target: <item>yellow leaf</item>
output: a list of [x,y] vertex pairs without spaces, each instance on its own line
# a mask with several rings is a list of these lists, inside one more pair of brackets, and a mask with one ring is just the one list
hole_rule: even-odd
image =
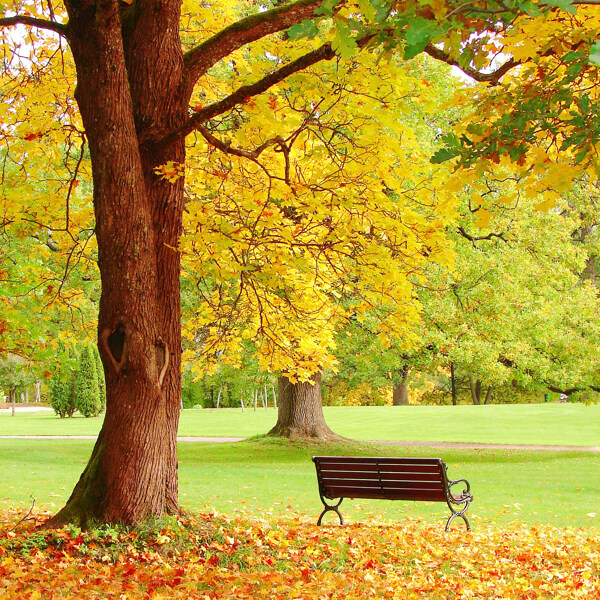
[[556,200],[553,198],[549,199],[535,205],[535,210],[544,212],[548,212],[550,210],[555,207]]
[[477,214],[477,219],[475,225],[479,228],[484,228],[488,226],[492,216],[492,213],[486,209],[480,208]]

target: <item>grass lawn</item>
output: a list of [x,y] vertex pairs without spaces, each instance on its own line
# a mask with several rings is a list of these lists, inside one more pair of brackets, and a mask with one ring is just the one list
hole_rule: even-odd
[[[587,526],[600,529],[600,510],[597,502],[600,497],[600,455],[581,452],[544,452],[497,450],[439,450],[383,446],[359,443],[337,447],[283,443],[279,441],[256,439],[233,444],[180,443],[180,499],[183,506],[192,509],[214,508],[221,513],[232,514],[237,511],[276,515],[292,511],[317,518],[321,510],[314,468],[310,456],[323,453],[347,453],[379,455],[440,456],[448,463],[450,478],[464,477],[470,480],[475,500],[469,511],[473,525],[519,521],[525,523],[546,523],[558,526]],[[36,497],[36,505],[55,510],[65,502],[90,455],[93,442],[77,440],[0,440],[0,508],[16,505],[29,506]],[[443,524],[449,512],[445,504],[346,500],[342,505],[344,515],[352,522],[378,518],[398,520],[408,515]],[[335,514],[327,516],[333,524]]]
[[[548,403],[524,405],[363,407],[324,407],[325,417],[329,425],[340,435],[357,440],[431,441],[591,446],[600,445],[600,405]],[[180,436],[221,436],[248,437],[265,433],[276,423],[276,410],[272,409],[247,410],[243,414],[240,409],[201,410],[187,409],[182,412],[179,430]],[[0,435],[97,435],[101,425],[101,418],[87,419],[80,417],[61,419],[50,413],[18,414],[14,418],[4,412],[0,417]]]

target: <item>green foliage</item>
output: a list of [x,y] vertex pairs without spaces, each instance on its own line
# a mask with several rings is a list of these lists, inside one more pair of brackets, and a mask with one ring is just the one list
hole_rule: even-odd
[[60,373],[55,373],[50,384],[50,403],[56,414],[63,418],[73,416],[77,408],[74,395],[75,375],[71,373],[65,374],[61,377]]
[[101,412],[103,408],[98,381],[98,376],[96,368],[96,359],[94,353],[95,349],[92,345],[86,345],[81,354],[79,372],[78,371],[75,387],[75,400],[77,408],[82,415],[86,417],[91,417],[96,416]]
[[33,383],[34,379],[29,367],[23,359],[14,355],[8,354],[4,359],[0,360],[0,390],[5,389],[11,394],[15,394],[19,388],[23,388]]
[[600,66],[600,42],[596,42],[591,46],[590,51],[589,61],[596,66]]

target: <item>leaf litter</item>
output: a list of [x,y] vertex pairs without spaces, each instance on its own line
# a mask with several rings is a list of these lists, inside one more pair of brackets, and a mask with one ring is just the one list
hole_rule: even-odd
[[436,600],[506,599],[517,600],[600,598],[600,535],[596,529],[557,528],[547,525],[527,526],[516,522],[508,526],[477,524],[471,533],[458,526],[446,534],[442,525],[409,518],[393,524],[373,521],[342,526],[317,527],[312,516],[294,515],[265,519],[252,514],[221,515],[211,512],[160,520],[135,528],[104,525],[86,532],[71,526],[56,530],[40,528],[49,515],[39,510],[24,520],[22,510],[0,513],[0,598],[42,600],[71,598],[100,599],[269,599],[340,599],[373,598]]

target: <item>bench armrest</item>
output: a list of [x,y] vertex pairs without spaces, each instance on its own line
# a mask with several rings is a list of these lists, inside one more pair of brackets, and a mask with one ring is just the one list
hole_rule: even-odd
[[[448,481],[448,488],[453,498],[464,501],[468,499],[471,500],[473,499],[472,495],[470,491],[470,486],[469,482],[465,479],[457,479],[459,480]],[[463,490],[461,495],[456,497],[452,494],[451,487],[461,482],[465,484],[466,487]]]

